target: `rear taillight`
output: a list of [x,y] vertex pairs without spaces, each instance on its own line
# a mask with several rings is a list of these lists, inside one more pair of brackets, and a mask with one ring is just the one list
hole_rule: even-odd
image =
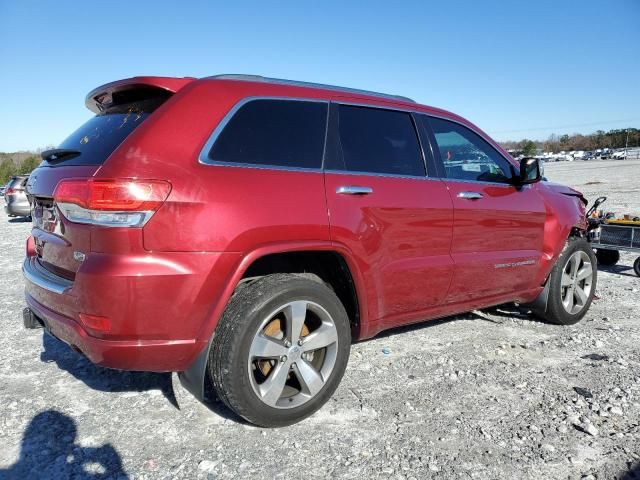
[[6,195],[12,195],[16,193],[17,193],[16,189],[9,187],[11,188],[6,189],[5,194]]
[[153,180],[111,179],[107,180],[97,179],[69,179],[60,181],[54,192],[54,200],[62,214],[71,222],[117,227],[122,226],[138,227],[143,226],[167,198],[171,190],[171,186],[167,181]]

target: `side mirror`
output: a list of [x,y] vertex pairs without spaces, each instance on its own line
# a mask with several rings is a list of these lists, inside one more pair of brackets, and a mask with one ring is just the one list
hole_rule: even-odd
[[520,162],[520,169],[518,181],[517,183],[522,185],[527,184],[535,183],[540,181],[543,177],[543,166],[542,162],[538,159],[533,157],[525,157]]

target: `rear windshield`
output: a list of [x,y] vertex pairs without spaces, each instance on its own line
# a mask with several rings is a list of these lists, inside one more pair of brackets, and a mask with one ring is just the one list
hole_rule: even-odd
[[28,177],[12,177],[14,178],[10,179],[7,185],[9,187],[16,188],[25,186],[26,182],[28,179]]
[[80,152],[80,154],[62,162],[51,164],[45,161],[42,165],[55,167],[60,166],[89,165],[102,165],[118,146],[168,97],[164,96],[161,97],[114,106],[90,119],[62,142],[58,148],[75,150]]

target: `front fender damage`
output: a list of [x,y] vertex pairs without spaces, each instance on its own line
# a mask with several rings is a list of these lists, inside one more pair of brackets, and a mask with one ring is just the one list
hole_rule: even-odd
[[541,260],[541,265],[536,282],[545,288],[534,301],[526,305],[539,315],[543,315],[546,311],[549,293],[549,287],[548,278],[557,260],[567,244],[567,240],[572,236],[586,236],[588,224],[585,216],[587,201],[581,193],[568,187],[561,185],[548,183],[543,185],[546,190],[544,193],[546,216],[544,228],[543,243],[543,254]]

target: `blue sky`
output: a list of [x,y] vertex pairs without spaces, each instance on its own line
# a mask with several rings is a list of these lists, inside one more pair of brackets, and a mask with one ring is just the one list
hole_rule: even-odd
[[591,132],[600,129],[640,127],[640,0],[468,1],[259,2],[79,1],[44,2],[0,0],[0,152],[56,145],[90,116],[83,102],[85,94],[94,87],[112,80],[143,74],[199,77],[222,73],[248,73],[333,84],[406,95],[419,102],[451,110],[473,121],[498,140],[547,137],[551,133]]

